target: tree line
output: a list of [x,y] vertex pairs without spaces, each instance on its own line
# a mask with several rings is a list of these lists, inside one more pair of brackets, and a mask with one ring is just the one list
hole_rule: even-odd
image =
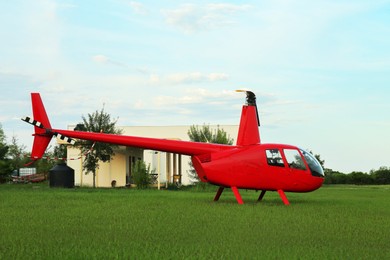
[[[20,144],[19,143],[17,137],[13,136],[10,143],[6,142],[8,141],[0,123],[0,184],[10,180],[12,173],[19,170],[19,169],[27,166],[31,160],[25,146]],[[57,145],[53,149],[46,152],[45,157],[47,159],[36,161],[32,167],[36,168],[37,173],[42,173],[47,174],[51,168],[55,166],[59,161],[55,158],[62,158],[66,157],[66,150],[65,146],[61,145]]]
[[[19,144],[17,139],[14,135],[10,144],[6,142],[6,136],[0,123],[0,183],[6,182],[6,181],[11,179],[11,174],[19,169],[27,166],[31,160],[25,146]],[[81,149],[82,154],[89,154],[83,162],[83,169],[84,171],[93,173],[93,185],[95,188],[95,183],[96,171],[99,167],[99,162],[103,162],[111,160],[114,154],[114,150],[116,146],[105,143],[96,143],[92,141],[84,140],[78,140],[75,146]],[[116,120],[112,120],[110,114],[106,113],[103,107],[99,112],[97,109],[94,113],[90,114],[86,117],[82,116],[83,122],[77,125],[75,129],[80,131],[99,132],[115,134],[121,134],[121,130],[115,127]],[[50,169],[54,167],[57,163],[62,163],[67,156],[67,150],[66,145],[57,145],[52,149],[48,149],[42,159],[35,162],[31,167],[36,168],[36,173],[43,173],[47,175]]]
[[325,179],[324,184],[344,184],[367,185],[372,185],[374,184],[379,185],[390,184],[390,167],[383,166],[376,170],[372,170],[368,173],[356,171],[347,174],[337,171],[330,169],[325,168]]
[[345,173],[328,168],[325,167],[325,160],[321,159],[320,155],[314,153],[310,151],[316,158],[321,165],[324,170],[325,175],[325,179],[324,184],[343,184],[366,185],[381,185],[390,184],[390,167],[383,166],[376,170],[374,169],[367,173],[359,171],[355,171],[350,173]]

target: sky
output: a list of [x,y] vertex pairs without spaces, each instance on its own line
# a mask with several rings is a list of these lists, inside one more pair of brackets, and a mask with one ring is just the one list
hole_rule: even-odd
[[311,150],[325,160],[325,167],[344,172],[361,171],[366,172],[390,164],[390,0],[358,1],[308,1],[269,0],[257,1],[140,1],[112,0],[94,1],[17,0],[0,2],[0,123],[9,140],[13,136],[29,149],[32,142],[32,127],[21,121],[21,117],[31,115],[30,92],[40,92],[53,127],[62,128],[79,123],[82,117],[103,107],[114,118],[118,119],[117,126],[190,125],[196,124],[227,125],[238,125],[242,105],[246,99],[243,93],[235,93],[236,88],[252,90],[257,96],[261,125],[260,130],[262,143],[287,143]]

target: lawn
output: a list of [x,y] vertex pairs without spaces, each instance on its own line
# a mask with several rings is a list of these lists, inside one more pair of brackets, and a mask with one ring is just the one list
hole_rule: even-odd
[[261,203],[255,202],[259,192],[241,190],[245,205],[237,205],[232,192],[224,192],[219,202],[213,202],[214,191],[202,191],[188,190],[170,191],[122,189],[90,189],[84,188],[66,189],[50,188],[46,185],[20,185],[2,184],[0,188],[0,259],[112,259],[121,258],[141,259],[145,258],[196,259],[241,259],[245,258],[270,259],[309,259],[318,258],[345,259],[390,259],[390,186],[326,186],[314,192],[303,194],[287,193],[291,206],[284,206],[276,192],[268,192]]

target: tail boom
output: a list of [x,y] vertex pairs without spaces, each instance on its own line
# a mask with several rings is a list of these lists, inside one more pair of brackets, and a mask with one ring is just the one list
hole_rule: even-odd
[[235,146],[228,145],[207,143],[194,142],[177,140],[172,140],[156,138],[152,138],[132,136],[111,134],[88,132],[67,130],[53,129],[53,133],[76,139],[80,139],[114,144],[155,150],[159,151],[176,153],[191,156],[203,154],[209,154],[215,152],[231,149]]

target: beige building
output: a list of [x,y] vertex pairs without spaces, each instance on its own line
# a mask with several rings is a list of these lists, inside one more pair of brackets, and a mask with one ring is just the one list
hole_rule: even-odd
[[[131,168],[136,160],[143,160],[153,168],[156,174],[153,177],[155,186],[160,187],[165,187],[168,183],[179,182],[184,185],[189,185],[192,181],[189,175],[190,165],[189,167],[190,156],[141,149],[132,147],[119,146],[115,153],[114,159],[107,163],[99,163],[100,166],[96,173],[96,187],[111,187],[114,180],[117,188],[131,184]],[[188,132],[190,126],[133,126],[129,127],[120,127],[123,131],[123,135],[180,140],[189,141]],[[82,172],[82,163],[86,156],[80,156],[80,150],[68,145],[68,158],[67,165],[75,170],[75,186],[93,186],[93,177],[92,173]],[[227,132],[230,137],[236,140],[238,129],[238,125],[221,125],[220,128]],[[209,126],[214,130],[218,126]],[[75,127],[69,127],[70,130]]]

